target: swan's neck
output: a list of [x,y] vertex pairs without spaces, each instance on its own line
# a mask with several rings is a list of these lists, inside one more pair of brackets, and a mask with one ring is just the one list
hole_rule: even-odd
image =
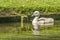
[[33,21],[37,21],[39,17],[35,17],[33,20]]

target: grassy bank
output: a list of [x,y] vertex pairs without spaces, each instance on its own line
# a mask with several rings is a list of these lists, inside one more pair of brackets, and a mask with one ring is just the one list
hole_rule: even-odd
[[36,10],[37,10],[44,14],[60,14],[60,0],[1,0],[0,3],[0,12],[5,12],[3,11],[8,12],[12,13],[10,12],[20,14],[21,13],[25,14],[29,15],[27,14],[31,14]]

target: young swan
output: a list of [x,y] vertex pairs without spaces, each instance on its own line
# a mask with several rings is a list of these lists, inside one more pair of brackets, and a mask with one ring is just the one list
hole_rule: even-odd
[[32,16],[36,16],[35,17],[32,22],[32,23],[34,30],[33,31],[34,35],[39,35],[38,27],[40,24],[40,27],[49,26],[54,24],[54,19],[52,18],[47,18],[43,17],[39,18],[40,14],[40,12],[39,11],[35,11]]

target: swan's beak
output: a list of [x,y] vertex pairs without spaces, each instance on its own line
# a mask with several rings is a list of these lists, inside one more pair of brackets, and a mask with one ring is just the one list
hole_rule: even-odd
[[33,14],[32,17],[35,17]]

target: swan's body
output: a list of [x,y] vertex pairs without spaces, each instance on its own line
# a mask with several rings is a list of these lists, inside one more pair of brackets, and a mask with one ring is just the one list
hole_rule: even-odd
[[43,17],[39,18],[38,24],[42,26],[49,26],[52,25],[50,26],[54,25],[54,19],[52,18],[41,18]]

